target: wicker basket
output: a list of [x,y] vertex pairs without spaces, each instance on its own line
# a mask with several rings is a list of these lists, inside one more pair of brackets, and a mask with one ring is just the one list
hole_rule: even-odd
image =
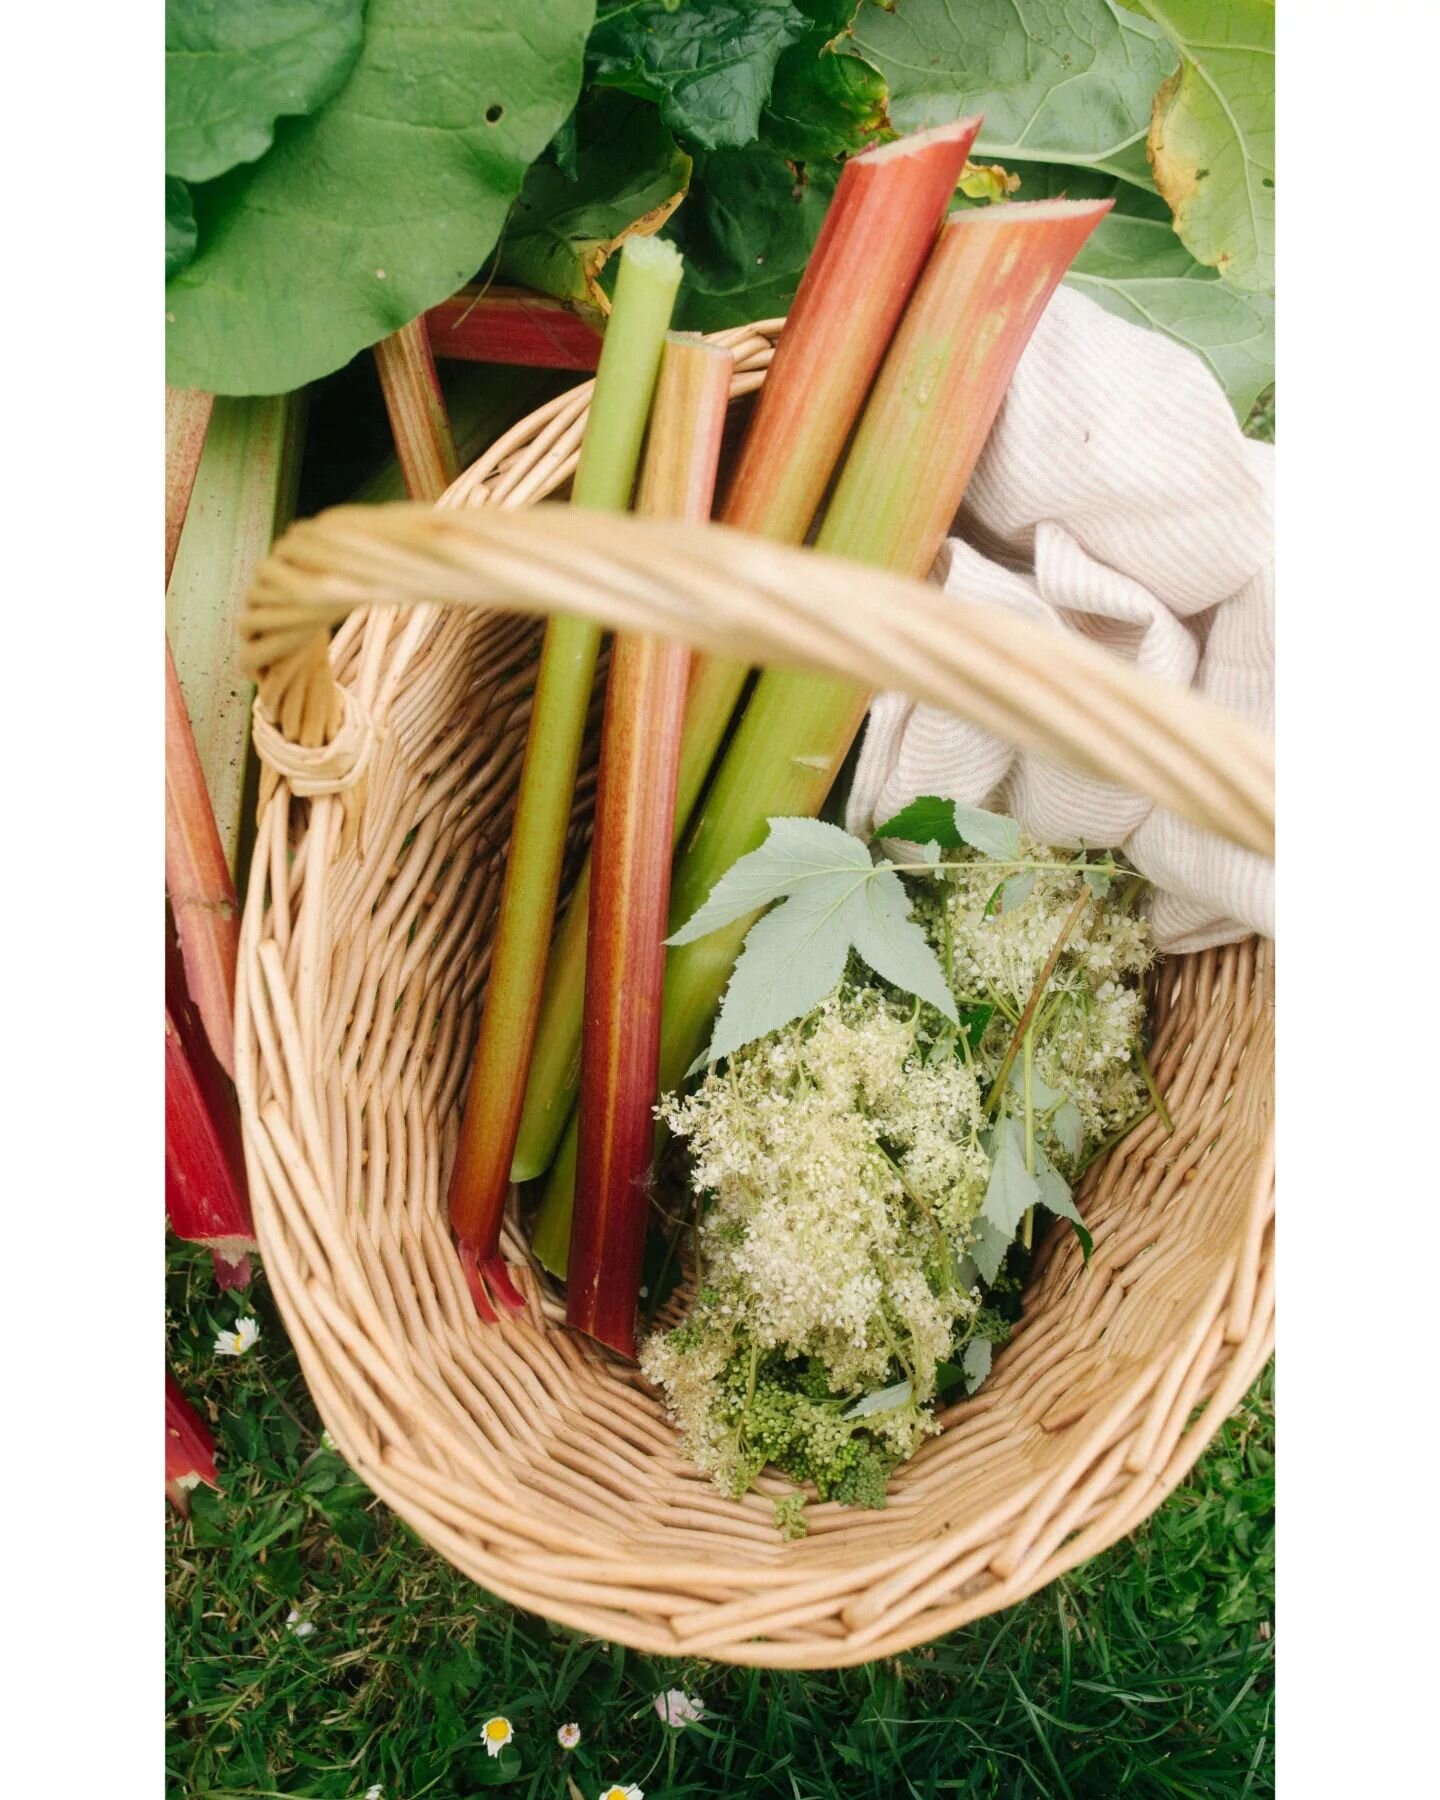
[[[986,609],[957,607],[926,586],[709,528],[525,506],[567,482],[589,402],[587,384],[522,422],[452,488],[441,506],[336,511],[292,528],[259,574],[244,627],[264,772],[259,830],[243,924],[236,1037],[238,1076],[258,1237],[277,1301],[324,1422],[359,1475],[451,1563],[503,1598],[610,1641],[758,1666],[829,1667],[896,1653],[1014,1602],[1134,1528],[1180,1480],[1266,1360],[1272,1340],[1272,950],[1257,940],[1164,963],[1155,986],[1155,1061],[1176,1131],[1151,1118],[1089,1175],[1079,1197],[1096,1245],[1087,1270],[1067,1226],[1041,1245],[1021,1324],[980,1395],[940,1415],[946,1429],[896,1473],[884,1511],[811,1504],[807,1538],[781,1541],[768,1495],[790,1490],[777,1479],[737,1502],[723,1497],[682,1458],[661,1406],[641,1378],[561,1327],[562,1307],[534,1268],[521,1270],[529,1315],[486,1328],[474,1316],[445,1224],[444,1199],[525,735],[539,614],[557,608],[758,662],[818,666],[945,705],[1022,744],[1124,783],[1255,850],[1272,849],[1272,777],[1268,747],[1249,729],[1190,695],[1154,686],[1097,650]],[[780,321],[718,336],[737,353],[736,396],[761,384]],[[524,1240],[507,1227],[506,1254],[524,1264]]]

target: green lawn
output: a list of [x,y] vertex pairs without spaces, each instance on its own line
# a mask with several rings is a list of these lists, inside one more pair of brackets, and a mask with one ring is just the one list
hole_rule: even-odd
[[[199,1800],[232,1796],[359,1797],[379,1782],[386,1800],[461,1800],[501,1783],[510,1794],[572,1800],[565,1776],[590,1800],[610,1781],[638,1782],[649,1800],[736,1795],[801,1799],[947,1795],[1023,1797],[1260,1796],[1273,1792],[1273,1378],[1268,1371],[1193,1474],[1140,1534],[1017,1607],[904,1657],[836,1673],[776,1674],[649,1658],[522,1615],[463,1581],[389,1514],[320,1443],[318,1423],[261,1276],[242,1305],[215,1290],[207,1259],[176,1246],[168,1266],[168,1344],[181,1385],[213,1406],[225,1495],[197,1494],[190,1525],[171,1518],[168,1529],[169,1794]],[[673,1685],[704,1697],[708,1719],[677,1734],[659,1722],[652,1700]],[[238,1362],[213,1357],[213,1334],[248,1308],[262,1321],[260,1344]],[[514,1750],[496,1761],[484,1753],[479,1730],[496,1711],[514,1721]],[[582,1746],[568,1756],[556,1745],[555,1728],[571,1719],[583,1727]],[[304,1638],[286,1628],[292,1608],[315,1626]]]

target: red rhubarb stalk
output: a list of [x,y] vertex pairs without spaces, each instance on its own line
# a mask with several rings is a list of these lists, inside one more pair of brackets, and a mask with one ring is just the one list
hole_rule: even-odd
[[[494,1320],[496,1302],[515,1310],[524,1305],[499,1255],[499,1238],[540,1003],[546,955],[553,929],[568,824],[601,635],[597,626],[560,616],[546,627],[477,1043],[449,1191],[450,1215],[463,1270],[482,1319]],[[573,504],[620,512],[629,504],[664,341],[683,266],[674,247],[656,238],[631,238],[623,247],[615,296],[573,489]]]
[[594,370],[598,365],[603,338],[592,322],[561,300],[520,288],[493,285],[483,289],[468,287],[430,310],[424,316],[432,351],[438,358],[583,371]]
[[[650,637],[626,637],[613,647],[599,765],[591,879],[579,1117],[578,1173],[566,1321],[626,1357],[635,1357],[635,1319],[648,1206],[647,1179],[653,1146],[661,1006],[676,786],[690,657],[687,649]],[[733,371],[731,353],[702,339],[671,334],[660,369],[636,511],[698,521],[709,518]]]
[[165,1141],[166,1211],[172,1228],[181,1238],[210,1248],[221,1287],[245,1287],[251,1278],[249,1255],[257,1249],[249,1205],[238,1112],[234,1094],[212,1050],[197,1011],[186,992],[181,964],[167,932],[165,1051]]
[[[725,522],[780,542],[803,542],[951,201],[980,121],[973,117],[862,153],[847,161],[784,328],[719,514]],[[582,875],[550,956],[540,1024],[512,1175],[515,1180],[530,1180],[548,1169],[573,1111],[578,1084],[585,955],[586,876]],[[674,816],[678,838],[694,809],[748,676],[745,664],[701,655],[692,664]],[[569,1235],[568,1206],[555,1218],[547,1201],[536,1236],[537,1255],[551,1272],[563,1276]]]
[[459,464],[455,441],[438,378],[423,318],[415,319],[374,346],[374,355],[406,491],[411,500],[435,502],[459,474]]
[[165,1484],[167,1497],[182,1516],[189,1516],[189,1493],[202,1482],[214,1488],[218,1486],[213,1436],[184,1395],[167,1366],[165,1378]]

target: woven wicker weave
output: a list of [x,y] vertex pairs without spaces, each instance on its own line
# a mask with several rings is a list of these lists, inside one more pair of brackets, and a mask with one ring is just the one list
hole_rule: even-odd
[[[1020,1326],[979,1396],[941,1415],[946,1429],[895,1475],[884,1511],[811,1504],[807,1538],[782,1542],[768,1496],[790,1488],[776,1479],[738,1502],[724,1498],[683,1460],[657,1399],[637,1375],[562,1329],[560,1305],[534,1269],[521,1272],[530,1314],[486,1328],[474,1316],[446,1230],[443,1202],[524,740],[539,613],[558,608],[760,662],[819,666],[944,704],[1019,742],[1123,782],[1265,854],[1272,848],[1272,779],[1267,745],[1195,697],[1154,686],[1096,650],[985,609],[957,608],[930,588],[723,531],[525,505],[560,488],[573,468],[590,388],[583,386],[534,414],[459,480],[436,512],[411,506],[335,512],[293,528],[259,574],[244,628],[266,778],[241,944],[236,1057],[257,1230],[268,1273],[320,1414],[359,1475],[444,1556],[494,1594],[611,1641],[756,1665],[828,1667],[895,1653],[1009,1604],[1133,1529],[1180,1480],[1266,1360],[1273,1336],[1272,951],[1256,941],[1165,963],[1155,984],[1155,1064],[1176,1131],[1151,1118],[1090,1174],[1078,1197],[1096,1244],[1087,1270],[1067,1226],[1041,1245]],[[779,322],[732,333],[738,395],[760,384]],[[524,1242],[507,1227],[506,1253],[523,1264]]]

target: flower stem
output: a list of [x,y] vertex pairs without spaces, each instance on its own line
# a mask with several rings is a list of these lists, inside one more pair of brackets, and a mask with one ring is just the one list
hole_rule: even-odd
[[1087,888],[1079,896],[1066,916],[1049,955],[1031,991],[996,1075],[986,1106],[987,1112],[993,1115],[1003,1095],[1016,1058],[1026,1040],[1031,1022],[1058,964],[1066,942],[1092,897]]

